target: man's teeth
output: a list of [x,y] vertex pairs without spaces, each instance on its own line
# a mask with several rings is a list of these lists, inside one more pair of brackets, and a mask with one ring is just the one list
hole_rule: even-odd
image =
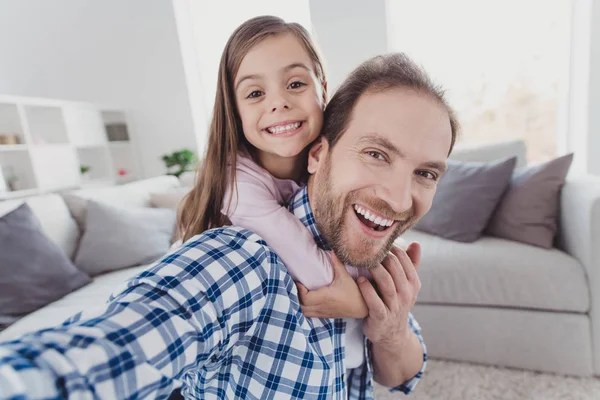
[[297,129],[301,124],[301,122],[297,122],[290,124],[286,125],[282,125],[270,127],[266,129],[269,133],[276,134],[278,134]]
[[361,214],[364,218],[384,227],[388,227],[392,225],[394,222],[393,220],[390,220],[377,216],[374,215],[367,210],[363,208],[358,205],[354,205],[355,211],[359,214]]

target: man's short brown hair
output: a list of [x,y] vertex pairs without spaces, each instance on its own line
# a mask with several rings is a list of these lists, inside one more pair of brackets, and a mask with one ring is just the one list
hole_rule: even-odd
[[458,132],[459,125],[454,112],[445,99],[443,90],[434,84],[426,72],[403,53],[392,53],[387,55],[377,56],[364,62],[353,71],[335,93],[325,110],[322,133],[332,149],[348,126],[355,104],[362,95],[368,92],[379,92],[398,88],[402,88],[429,95],[445,107],[449,115],[452,134],[451,146],[448,154],[450,154],[454,146]]

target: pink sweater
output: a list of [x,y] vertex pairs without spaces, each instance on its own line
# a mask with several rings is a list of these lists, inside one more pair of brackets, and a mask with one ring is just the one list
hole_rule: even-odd
[[[287,210],[285,203],[300,187],[292,180],[282,180],[274,177],[248,157],[238,154],[236,172],[237,197],[234,190],[231,205],[227,211],[228,202],[232,194],[228,192],[225,197],[223,213],[227,215],[233,224],[247,229],[258,234],[269,244],[280,257],[294,280],[299,281],[310,290],[314,290],[329,285],[333,279],[332,261],[328,252],[321,249],[317,246],[311,233],[299,219]],[[359,269],[349,266],[345,266],[349,273],[356,279],[359,275]],[[360,271],[361,276],[367,271]]]

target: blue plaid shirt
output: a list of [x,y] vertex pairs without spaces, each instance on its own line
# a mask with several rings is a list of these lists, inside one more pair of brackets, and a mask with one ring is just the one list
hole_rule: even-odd
[[[368,350],[365,366],[346,373],[344,366],[344,324],[342,320],[305,318],[301,311],[294,283],[281,261],[259,236],[238,227],[223,227],[197,235],[128,282],[126,288],[98,309],[85,310],[66,321],[62,326],[39,331],[0,345],[0,398],[59,398],[63,397],[121,399],[166,398],[178,387],[185,398],[223,398],[266,399],[270,398],[373,399],[373,385]],[[318,243],[326,245],[317,231],[305,188],[298,192],[290,206],[313,233]],[[420,377],[421,372],[412,380],[396,389],[409,393]],[[410,315],[411,325],[420,338],[418,325]]]

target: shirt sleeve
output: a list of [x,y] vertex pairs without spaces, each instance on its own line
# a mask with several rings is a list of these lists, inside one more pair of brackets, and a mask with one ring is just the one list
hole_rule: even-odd
[[[261,179],[250,174],[246,174],[238,170],[236,177],[236,191],[231,202],[231,206],[226,212],[232,223],[254,232],[261,236],[282,260],[293,279],[299,281],[311,291],[330,284],[333,279],[333,272],[332,263],[328,252],[319,248],[309,230],[301,221],[278,202],[276,188],[267,184]],[[228,192],[223,203],[227,205],[232,195]],[[352,267],[347,268],[352,274]]]
[[425,344],[421,333],[421,329],[418,323],[414,317],[412,313],[409,313],[409,323],[410,327],[416,335],[420,342],[423,349],[423,363],[420,371],[413,378],[399,386],[390,389],[391,392],[398,391],[402,392],[407,395],[413,392],[416,386],[421,379],[424,373],[426,367],[427,359],[427,352]]
[[[234,343],[244,331],[235,326],[252,326],[256,316],[254,310],[261,309],[260,280],[256,279],[256,288],[243,286],[229,290],[233,295],[225,296],[214,288],[215,276],[222,275],[223,265],[231,266],[232,260],[209,260],[209,255],[222,253],[223,249],[204,254],[202,267],[194,259],[186,258],[183,248],[179,253],[166,255],[161,264],[143,272],[130,282],[125,290],[111,299],[108,304],[78,314],[60,326],[25,335],[17,340],[0,344],[0,398],[133,398],[167,398],[172,391],[182,385],[180,378],[192,369],[196,369],[218,360],[221,351],[228,351],[222,343]],[[253,289],[253,302],[248,304],[245,292]]]

